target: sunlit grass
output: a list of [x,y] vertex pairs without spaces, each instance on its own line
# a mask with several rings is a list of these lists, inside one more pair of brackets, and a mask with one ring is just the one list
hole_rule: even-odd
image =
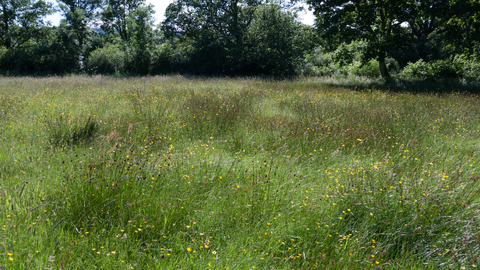
[[164,77],[117,79],[98,77],[58,78],[0,78],[0,268],[135,269],[327,269],[477,268],[480,254],[479,185],[480,100],[478,96],[457,93],[417,94],[339,87],[338,83],[309,80],[275,82],[252,79],[187,79],[180,77]]

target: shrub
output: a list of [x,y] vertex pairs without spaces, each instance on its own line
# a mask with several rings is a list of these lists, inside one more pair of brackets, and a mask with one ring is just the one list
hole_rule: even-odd
[[459,62],[462,64],[463,70],[463,78],[468,81],[476,82],[480,82],[480,62],[476,61],[474,57],[468,57],[464,55],[458,55],[460,56],[456,56],[454,60]]
[[354,74],[360,76],[372,77],[376,77],[380,76],[380,72],[379,65],[378,61],[377,61],[373,59],[368,62],[367,63],[362,65],[360,62],[355,62],[348,66],[348,73]]
[[432,64],[433,72],[434,77],[439,78],[459,78],[463,77],[463,67],[462,62],[459,58],[455,57],[456,58],[449,58],[442,60],[433,61],[431,64]]
[[168,42],[162,44],[155,50],[153,54],[152,73],[155,74],[166,74],[170,73],[172,69],[173,53],[173,46]]
[[8,49],[2,46],[0,46],[0,69],[3,69],[4,65],[3,63],[4,61],[5,56],[8,51]]
[[401,74],[402,76],[410,78],[418,78],[422,79],[431,78],[448,78],[455,79],[462,78],[471,81],[478,81],[480,77],[480,63],[477,62],[472,58],[465,55],[457,55],[453,57],[441,60],[437,60],[426,63],[421,59],[414,63],[409,63],[403,70]]
[[[322,46],[317,47],[312,54],[306,55],[301,71],[302,75],[308,75],[319,76],[339,74],[346,75],[350,74],[359,76],[374,77],[380,76],[379,64],[377,60],[372,59],[364,63],[366,50],[366,43],[362,41],[355,41],[348,44],[342,43],[334,52],[326,52]],[[399,72],[399,64],[394,58],[387,58],[386,61],[387,67],[390,72],[395,74]]]
[[432,66],[427,63],[422,60],[424,59],[421,59],[414,63],[409,62],[402,72],[402,76],[414,78],[424,78],[431,77],[433,73]]
[[94,74],[109,74],[120,73],[124,71],[126,60],[127,62],[127,56],[125,52],[117,45],[113,44],[107,44],[105,47],[96,49],[91,53],[86,62],[85,65],[87,72]]
[[26,72],[30,72],[35,71],[38,67],[39,59],[40,57],[35,53],[38,48],[38,45],[32,42],[28,42],[20,46],[15,49],[8,49],[4,48],[0,50],[0,69],[7,71]]
[[317,76],[328,75],[332,75],[338,71],[338,67],[334,64],[334,52],[327,53],[321,45],[314,50],[312,54],[307,54],[305,58],[304,63],[302,70],[303,75]]
[[11,73],[18,74],[41,73],[39,74],[52,73],[59,74],[71,72],[77,72],[80,68],[80,49],[71,41],[66,33],[62,29],[45,31],[43,38],[36,41],[32,39],[18,47],[9,49],[4,48],[0,49],[0,69]]

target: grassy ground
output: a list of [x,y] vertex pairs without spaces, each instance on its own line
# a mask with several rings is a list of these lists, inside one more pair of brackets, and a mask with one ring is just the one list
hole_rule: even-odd
[[360,269],[473,269],[479,267],[480,245],[480,186],[478,169],[480,144],[480,99],[476,95],[452,93],[420,94],[349,88],[313,80],[271,82],[252,79],[188,79],[172,77],[122,79],[71,77],[67,78],[0,78],[0,269]]

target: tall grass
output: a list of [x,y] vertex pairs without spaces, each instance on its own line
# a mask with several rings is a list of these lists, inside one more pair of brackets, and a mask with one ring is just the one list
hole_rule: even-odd
[[480,100],[477,95],[454,93],[417,93],[347,87],[343,83],[306,80],[276,82],[251,79],[187,79],[180,77],[159,77],[122,79],[95,77],[71,77],[67,78],[0,78],[0,109],[0,269],[48,268],[193,269],[442,269],[477,268],[480,254],[479,177]]
[[46,117],[45,122],[46,128],[50,135],[50,143],[55,146],[60,146],[75,144],[85,143],[89,143],[95,137],[98,130],[98,124],[92,117],[88,117],[84,119],[80,116],[79,119],[72,119],[63,113],[58,116],[52,116]]

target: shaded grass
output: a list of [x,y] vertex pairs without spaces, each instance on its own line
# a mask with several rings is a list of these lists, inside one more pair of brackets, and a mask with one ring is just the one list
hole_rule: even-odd
[[365,91],[363,90],[375,89],[395,93],[426,94],[424,93],[441,94],[460,93],[478,95],[480,92],[480,86],[478,82],[471,82],[461,79],[451,79],[429,78],[423,79],[405,78],[397,76],[388,79],[378,78],[372,78],[353,76],[341,76],[337,77],[328,77],[320,78],[319,81],[321,81],[328,85],[335,86],[339,86],[354,90]]

